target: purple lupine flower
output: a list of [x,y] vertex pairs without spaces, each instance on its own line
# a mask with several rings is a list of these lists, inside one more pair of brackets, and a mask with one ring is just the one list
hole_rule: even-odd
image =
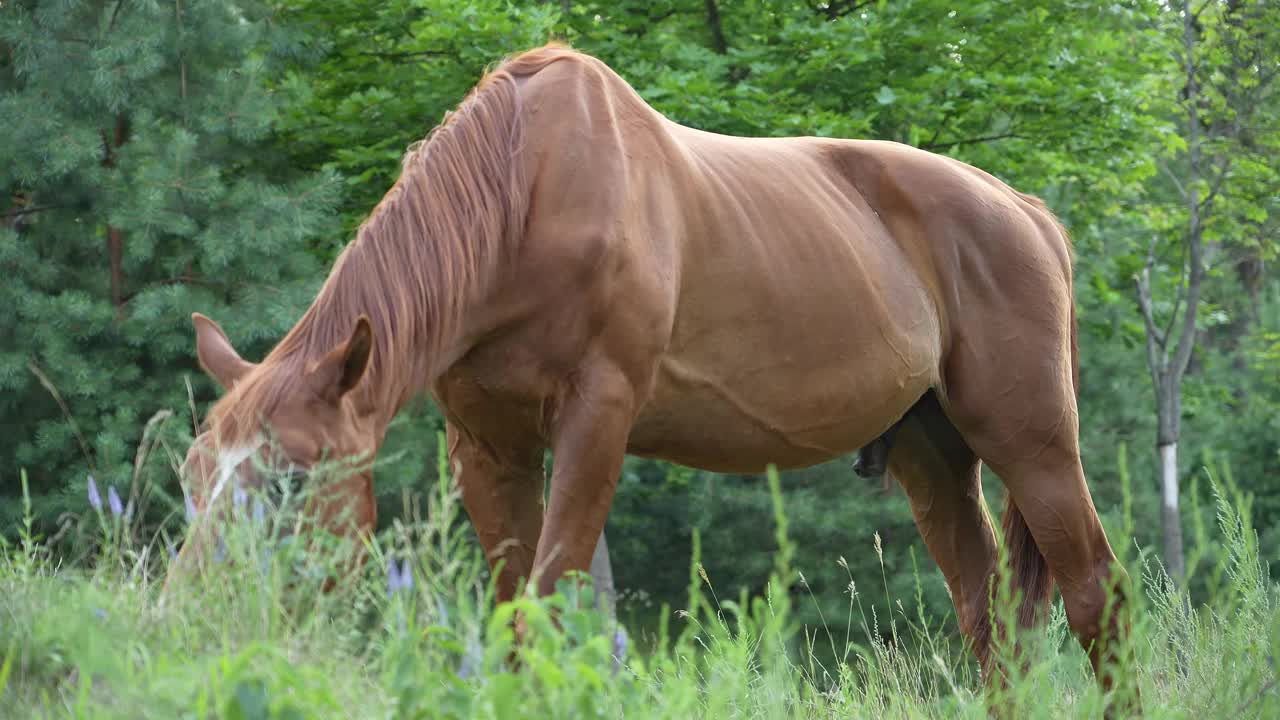
[[412,590],[414,583],[412,571],[408,558],[404,559],[398,569],[394,558],[389,558],[387,571],[388,575],[387,593],[389,597],[403,590],[407,594]]
[[95,481],[92,475],[89,474],[87,484],[87,493],[90,506],[96,511],[101,511],[102,507],[102,501]]
[[467,679],[476,674],[478,668],[482,662],[482,650],[478,638],[472,633],[468,638],[460,666],[457,672],[457,676],[461,679]]
[[387,591],[388,597],[394,596],[401,586],[400,574],[393,557],[388,562],[387,575],[388,573],[387,586]]
[[414,586],[414,579],[408,558],[405,558],[401,566],[400,577],[401,587],[407,594],[411,594]]
[[123,504],[113,485],[108,488],[108,501],[111,512],[115,517],[121,517],[124,513]]
[[627,636],[620,626],[615,632],[613,640],[613,661],[612,674],[616,675],[625,660],[628,643]]

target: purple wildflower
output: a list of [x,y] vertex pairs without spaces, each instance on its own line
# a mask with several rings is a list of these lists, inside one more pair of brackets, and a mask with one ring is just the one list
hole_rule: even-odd
[[251,514],[254,522],[260,524],[264,521],[265,515],[265,506],[260,498],[255,497],[252,506]]
[[625,660],[628,643],[627,635],[620,626],[615,632],[613,640],[613,662],[612,673],[616,675]]
[[233,489],[233,502],[236,507],[242,509],[245,507],[248,499],[246,491],[237,484]]
[[408,557],[404,560],[398,569],[394,558],[389,558],[387,571],[388,575],[387,591],[389,597],[402,590],[408,594],[414,586],[414,580]]
[[388,572],[387,589],[388,598],[394,596],[401,586],[400,573],[393,558],[388,561],[387,574]]
[[101,511],[102,505],[102,501],[95,481],[92,475],[88,475],[87,490],[89,504],[95,511]]
[[482,662],[482,656],[483,652],[478,639],[473,633],[468,638],[465,651],[463,653],[461,663],[456,675],[461,679],[467,679],[476,674]]
[[122,502],[113,485],[108,488],[108,498],[109,506],[113,516],[118,517],[122,516],[124,513]]
[[401,588],[410,594],[413,589],[414,585],[414,580],[412,570],[410,566],[409,559],[405,558],[401,566],[400,576]]

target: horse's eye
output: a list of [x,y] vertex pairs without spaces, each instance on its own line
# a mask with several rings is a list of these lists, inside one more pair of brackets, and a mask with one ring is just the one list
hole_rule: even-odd
[[294,466],[290,466],[288,470],[280,479],[281,490],[292,496],[300,493],[304,484],[308,474],[305,469]]

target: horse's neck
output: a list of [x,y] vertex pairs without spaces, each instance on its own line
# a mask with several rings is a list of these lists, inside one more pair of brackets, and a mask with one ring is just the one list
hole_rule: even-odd
[[462,339],[473,335],[474,305],[486,294],[500,269],[512,260],[514,244],[527,216],[528,193],[523,155],[512,151],[524,145],[520,105],[513,83],[505,75],[499,77],[459,107],[454,119],[406,156],[400,176],[360,229],[358,237],[335,267],[326,286],[334,300],[327,310],[340,322],[353,323],[361,312],[367,314],[374,328],[375,343],[370,392],[371,399],[393,414],[463,354]]

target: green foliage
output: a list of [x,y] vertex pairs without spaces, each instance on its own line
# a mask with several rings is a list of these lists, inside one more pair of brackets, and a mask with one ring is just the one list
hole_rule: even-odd
[[[337,185],[331,173],[295,173],[279,151],[275,128],[284,96],[264,82],[294,56],[295,43],[254,4],[199,0],[177,4],[16,2],[0,7],[0,184],[5,222],[0,225],[0,266],[8,280],[0,286],[0,303],[7,309],[0,321],[0,410],[0,524],[11,528],[17,519],[13,480],[19,468],[28,468],[44,528],[82,508],[87,474],[94,474],[104,493],[113,485],[132,503],[144,502],[151,477],[164,477],[170,498],[178,494],[165,467],[190,439],[188,400],[182,377],[189,374],[199,400],[211,398],[213,389],[194,365],[190,312],[197,310],[224,320],[235,343],[258,353],[292,324],[322,278],[322,268],[305,249],[310,239],[330,229]],[[161,452],[138,452],[147,420],[163,412],[148,441]]]

